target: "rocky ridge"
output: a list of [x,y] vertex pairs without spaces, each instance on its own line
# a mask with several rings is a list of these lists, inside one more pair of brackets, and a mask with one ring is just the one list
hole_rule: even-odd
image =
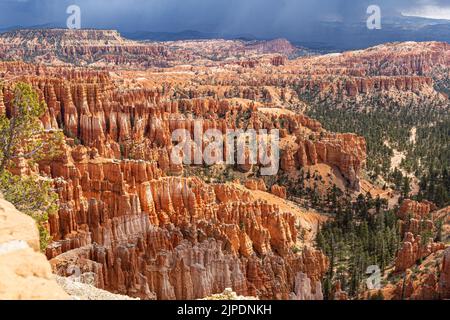
[[130,40],[122,37],[117,30],[108,30],[86,29],[80,30],[58,29],[22,29],[0,33],[0,59],[5,60],[21,60],[36,63],[43,63],[51,65],[71,65],[114,68],[121,67],[136,69],[142,69],[150,67],[167,67],[185,63],[190,63],[206,58],[212,61],[233,58],[260,57],[267,54],[279,54],[287,56],[295,55],[299,50],[285,39],[278,39],[267,41],[219,40],[199,40],[168,42],[143,42]]

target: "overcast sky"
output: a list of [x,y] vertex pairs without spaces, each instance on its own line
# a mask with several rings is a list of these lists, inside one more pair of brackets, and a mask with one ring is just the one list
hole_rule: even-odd
[[402,12],[408,14],[437,18],[450,18],[450,0],[281,0],[91,0],[0,0],[0,28],[15,26],[32,26],[50,23],[64,25],[67,18],[66,9],[69,4],[78,4],[82,10],[82,28],[99,28],[118,29],[122,31],[169,31],[196,30],[204,32],[216,32],[224,34],[250,34],[260,37],[274,37],[281,36],[293,38],[315,28],[317,21],[333,21],[352,22],[356,20],[362,21],[367,17],[366,10],[370,4],[378,4],[384,16]]

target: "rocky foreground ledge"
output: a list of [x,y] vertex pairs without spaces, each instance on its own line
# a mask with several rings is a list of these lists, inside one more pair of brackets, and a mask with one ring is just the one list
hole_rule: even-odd
[[52,273],[50,264],[45,256],[40,252],[38,228],[32,218],[16,210],[13,205],[4,200],[0,193],[0,300],[124,300],[133,299],[126,296],[113,294],[96,288],[90,285],[79,282],[75,279],[55,277]]
[[34,221],[31,217],[25,215],[16,210],[14,206],[2,199],[0,194],[0,300],[51,300],[70,299],[70,297],[56,282],[52,274],[50,265],[45,257],[39,250],[39,235],[38,230]]

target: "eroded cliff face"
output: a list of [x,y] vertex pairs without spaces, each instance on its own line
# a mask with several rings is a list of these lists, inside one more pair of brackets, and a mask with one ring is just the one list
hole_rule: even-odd
[[169,59],[169,53],[167,49],[157,44],[145,44],[123,39],[117,31],[111,30],[85,30],[49,29],[37,30],[19,30],[3,33],[0,37],[0,59],[5,60],[21,60],[39,63],[48,63],[53,65],[64,64],[87,65],[94,65],[100,61],[102,65],[122,65],[126,64],[143,68],[150,66],[167,66],[166,60]]
[[[227,58],[260,57],[267,54],[281,54],[286,56],[295,55],[299,50],[285,39],[278,39],[267,41],[213,40],[162,42],[140,42],[123,38],[118,31],[109,30],[86,29],[80,30],[58,29],[24,29],[6,32],[0,34],[0,59],[5,60],[21,60],[36,63],[43,63],[53,65],[71,65],[114,68],[112,69],[128,68],[140,70],[151,67],[164,68],[172,66],[195,62],[206,58],[212,60],[223,60]],[[274,64],[279,65],[284,60],[274,59]]]
[[[298,53],[287,41],[253,42],[216,40],[158,43],[141,43],[124,39],[115,31],[85,30],[81,32],[62,30],[32,30],[2,34],[0,38],[0,58],[24,59],[34,63],[0,62],[0,76],[8,81],[0,91],[0,113],[11,114],[12,86],[16,80],[31,83],[49,109],[41,119],[45,130],[63,130],[66,142],[57,158],[33,165],[20,158],[12,170],[16,174],[36,174],[53,179],[60,200],[58,213],[49,219],[49,228],[53,241],[46,252],[55,273],[64,277],[76,274],[82,279],[90,278],[96,287],[142,299],[195,299],[210,296],[230,288],[238,294],[266,299],[323,299],[321,281],[328,268],[328,260],[321,252],[312,248],[315,231],[326,218],[310,213],[288,201],[289,195],[281,180],[267,183],[257,177],[262,163],[250,164],[246,153],[245,163],[231,168],[242,180],[232,178],[228,183],[219,182],[212,173],[216,168],[201,163],[193,168],[202,168],[212,176],[200,177],[181,165],[174,164],[170,157],[176,143],[171,136],[176,129],[186,129],[194,139],[197,120],[202,119],[201,130],[215,129],[224,135],[228,129],[280,130],[280,174],[296,179],[302,170],[318,169],[334,177],[345,191],[359,191],[361,172],[366,164],[366,141],[355,134],[337,134],[325,130],[320,123],[301,114],[308,107],[303,100],[315,99],[343,103],[354,100],[361,107],[369,100],[394,101],[400,106],[427,100],[439,105],[449,100],[434,89],[437,82],[444,82],[449,63],[448,44],[436,43],[387,45],[356,52],[288,60],[286,56]],[[439,258],[444,247],[421,238],[420,234],[433,228],[433,209],[429,203],[405,202],[399,213],[404,241],[396,262],[396,271],[402,272],[412,267],[418,260]],[[409,281],[408,297],[432,297],[448,294],[448,257],[442,260],[441,273],[422,277],[419,282]],[[347,299],[346,295],[337,284],[334,293],[336,299]],[[385,63],[387,55],[393,63]]]
[[[103,157],[119,159],[123,157],[157,162],[162,171],[181,172],[181,168],[169,162],[169,157],[173,148],[172,133],[178,129],[188,129],[194,139],[195,119],[201,119],[203,132],[209,129],[217,129],[225,135],[228,129],[278,129],[282,138],[281,149],[281,169],[288,172],[320,163],[337,167],[353,189],[359,189],[359,174],[366,161],[366,146],[364,138],[351,134],[336,134],[325,131],[318,122],[303,115],[276,108],[272,109],[243,100],[238,102],[225,98],[183,98],[176,100],[167,100],[174,89],[165,85],[151,89],[137,88],[124,91],[108,73],[62,68],[39,68],[33,69],[25,66],[4,64],[4,68],[23,75],[23,79],[33,84],[47,103],[49,111],[42,120],[46,129],[63,129],[67,136],[84,145],[95,149]],[[3,91],[3,99],[6,110],[10,110],[11,93],[6,86]],[[252,166],[241,166],[244,171],[252,170]],[[60,77],[61,73],[65,75],[65,80]],[[224,144],[224,155],[227,150]]]
[[[327,259],[317,251],[306,246],[300,255],[293,253],[292,248],[296,243],[297,236],[296,217],[291,213],[283,212],[276,206],[253,199],[250,192],[243,187],[230,184],[207,185],[198,178],[160,177],[141,161],[128,161],[116,162],[99,158],[78,162],[70,158],[69,163],[53,162],[49,165],[57,181],[62,181],[58,187],[60,191],[61,207],[60,214],[50,217],[50,229],[55,242],[46,250],[57,274],[69,275],[71,271],[70,265],[81,266],[83,272],[95,272],[97,286],[115,292],[147,299],[197,299],[219,292],[230,287],[241,295],[268,298],[287,299],[293,290],[297,274],[303,272],[314,285],[313,292],[320,287],[320,280],[327,267]],[[82,158],[78,153],[76,158]]]
[[[46,253],[52,264],[54,272],[62,276],[69,276],[76,272],[93,276],[97,288],[144,299],[196,299],[222,292],[229,287],[240,295],[271,299],[322,299],[321,280],[328,267],[328,258],[308,244],[298,242],[301,226],[312,221],[306,212],[285,205],[286,190],[279,186],[270,187],[271,196],[260,183],[243,185],[239,183],[206,183],[198,177],[183,177],[183,167],[172,164],[169,157],[173,144],[171,137],[174,130],[183,128],[194,134],[194,117],[203,118],[203,129],[214,128],[224,133],[230,128],[280,129],[283,139],[310,142],[311,147],[303,152],[311,163],[324,162],[337,167],[352,180],[356,180],[365,157],[364,140],[352,135],[336,135],[323,130],[318,123],[302,115],[269,113],[248,101],[236,103],[227,99],[201,98],[170,100],[171,87],[128,88],[108,72],[3,63],[1,67],[7,72],[14,71],[20,79],[32,84],[49,108],[41,120],[47,130],[63,130],[67,141],[57,158],[32,165],[22,161],[14,168],[19,172],[36,173],[54,179],[60,202],[59,213],[49,218],[49,228],[53,241]],[[2,92],[2,104],[7,115],[11,108],[11,86],[6,84]],[[296,161],[286,170],[293,170],[309,164]],[[262,193],[252,195],[252,189]]]
[[[39,42],[50,37],[37,31],[4,35],[0,44],[0,57],[15,52],[11,47],[27,48],[17,53],[20,58],[32,57],[47,64],[14,62],[0,62],[0,72],[5,79],[15,79],[0,90],[0,112],[10,113],[13,81],[24,81],[33,85],[49,109],[41,120],[45,129],[64,131],[65,144],[57,158],[34,165],[18,160],[14,172],[20,174],[35,173],[53,179],[60,201],[59,213],[49,218],[49,228],[53,241],[46,252],[55,273],[65,277],[79,272],[81,279],[92,277],[97,288],[144,299],[195,299],[213,295],[229,288],[241,295],[269,299],[323,299],[321,281],[328,267],[327,258],[319,251],[312,248],[314,234],[324,219],[308,212],[287,201],[289,194],[280,181],[267,184],[253,176],[263,164],[246,162],[233,168],[243,179],[225,183],[218,182],[213,176],[203,179],[170,160],[176,142],[171,140],[174,130],[186,129],[194,139],[197,120],[202,119],[201,130],[216,129],[224,135],[230,129],[280,130],[280,174],[296,177],[301,170],[322,166],[342,180],[341,185],[350,191],[358,190],[360,174],[366,163],[366,144],[364,138],[351,134],[337,134],[325,130],[320,123],[288,108],[304,104],[297,93],[315,88],[338,95],[344,92],[349,96],[377,92],[428,90],[431,82],[420,75],[385,79],[386,75],[353,84],[348,81],[326,83],[324,76],[328,71],[317,68],[314,75],[309,75],[308,66],[314,65],[315,58],[288,60],[286,55],[295,54],[293,47],[285,41],[246,43],[238,41],[207,40],[200,46],[190,41],[162,44],[144,44],[123,39],[116,32],[88,31],[74,36],[57,30],[51,36],[56,42]],[[58,43],[64,48],[61,57],[53,55],[58,51],[51,44]],[[71,64],[104,67],[100,69],[72,67]],[[343,298],[343,293],[336,289],[336,295]]]
[[[364,50],[345,52],[341,54],[320,56],[307,59],[307,67],[303,69],[305,73],[318,76],[318,80],[322,79],[326,82],[306,82],[301,87],[307,87],[311,90],[315,89],[319,91],[330,90],[335,94],[339,93],[352,97],[363,94],[373,94],[377,92],[387,91],[412,92],[424,94],[433,90],[433,79],[438,80],[438,73],[442,73],[450,64],[449,44],[436,42],[419,43],[413,42],[405,42],[406,43],[385,44]],[[326,75],[334,75],[336,79],[326,81]]]

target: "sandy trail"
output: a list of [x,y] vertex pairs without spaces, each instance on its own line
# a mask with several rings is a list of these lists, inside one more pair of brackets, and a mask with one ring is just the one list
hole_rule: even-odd
[[[411,180],[411,195],[417,195],[419,191],[419,182],[417,178],[414,174],[406,172],[406,170],[400,166],[402,162],[406,157],[406,152],[397,150],[390,145],[389,141],[385,140],[384,143],[387,147],[391,148],[393,152],[393,156],[391,158],[391,163],[390,168],[393,172],[396,169],[400,171],[403,175],[409,177]],[[410,132],[410,136],[409,141],[412,144],[416,144],[417,138],[417,128],[413,127]]]

